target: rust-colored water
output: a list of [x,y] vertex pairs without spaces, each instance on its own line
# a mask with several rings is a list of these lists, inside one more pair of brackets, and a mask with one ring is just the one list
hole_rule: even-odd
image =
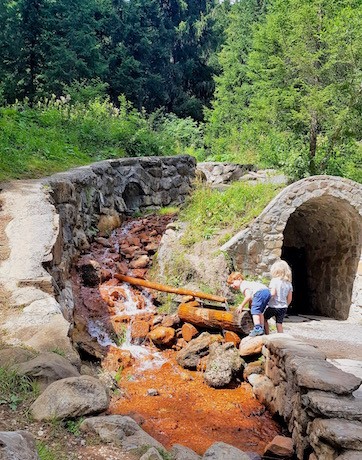
[[[222,389],[212,389],[203,382],[202,373],[183,369],[175,361],[172,350],[163,353],[169,359],[161,368],[139,372],[134,368],[128,368],[123,371],[119,384],[123,394],[121,398],[113,402],[110,409],[112,414],[128,414],[143,424],[142,428],[167,448],[177,443],[189,447],[201,455],[215,442],[222,441],[243,450],[262,454],[265,446],[275,436],[280,433],[280,428],[253,395],[249,384],[243,382],[238,388]],[[154,388],[160,393],[156,396],[149,396],[146,391]]]
[[[129,265],[128,248],[136,245],[142,253],[148,243],[157,245],[170,217],[151,216],[137,221],[127,222],[108,239],[109,247],[98,241],[91,245],[90,251],[79,260],[78,267],[88,258],[96,260],[111,278],[98,286],[88,287],[84,285],[78,271],[74,269],[73,278],[73,288],[75,296],[75,303],[73,340],[86,351],[97,356],[103,356],[102,366],[109,371],[121,373],[119,382],[120,396],[113,399],[110,408],[112,414],[131,415],[142,427],[148,433],[168,448],[177,443],[187,446],[202,455],[212,443],[220,441],[230,444],[243,450],[262,454],[265,446],[275,435],[280,434],[280,428],[260,403],[254,398],[249,384],[243,383],[228,389],[212,389],[204,383],[202,373],[183,369],[175,362],[176,352],[172,349],[164,351],[152,350],[148,343],[149,356],[134,359],[131,355],[139,353],[140,347],[131,351],[120,350],[114,342],[112,346],[100,346],[95,338],[90,337],[87,331],[90,322],[104,325],[103,329],[112,335],[112,331],[118,333],[132,320],[128,315],[122,316],[122,300],[125,295],[124,286],[111,276]],[[133,302],[140,308],[137,317],[149,322],[154,313],[143,313],[144,303],[139,290],[131,287]],[[145,363],[154,363],[152,370],[141,370]],[[150,396],[147,392],[151,389],[157,390],[157,396]],[[161,354],[165,363],[160,367],[157,363]],[[139,276],[146,273],[146,269],[137,272]]]

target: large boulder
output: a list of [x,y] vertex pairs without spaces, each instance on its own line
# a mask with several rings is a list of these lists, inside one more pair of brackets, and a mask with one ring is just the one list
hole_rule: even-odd
[[26,362],[32,359],[36,356],[36,352],[31,350],[19,347],[11,347],[9,348],[5,348],[0,351],[0,367],[9,367],[15,364],[18,364]]
[[78,377],[74,377],[60,380],[49,385],[45,390],[32,405],[30,409],[35,420],[51,420],[55,418],[60,419],[77,417],[101,412],[107,409],[109,404],[109,397],[108,392],[104,385],[97,379],[90,376],[85,375]]
[[148,434],[129,416],[112,415],[108,416],[102,416],[89,418],[83,421],[80,427],[81,431],[97,433],[103,442],[113,442],[123,446],[121,447],[127,451],[140,448],[145,446],[154,447],[157,449],[163,449],[163,445],[153,438]]
[[263,346],[264,340],[262,336],[257,337],[253,337],[247,336],[241,340],[239,347],[239,350],[240,356],[244,357],[248,357],[254,355],[260,354]]
[[199,460],[202,458],[197,454],[191,449],[187,447],[177,444],[175,444],[170,451],[171,456],[173,460]]
[[32,379],[38,381],[42,389],[44,389],[53,382],[70,377],[79,377],[80,375],[77,369],[65,358],[55,353],[46,352],[40,354],[34,358],[25,362],[18,364],[15,366],[18,373],[24,375],[28,376]]
[[207,450],[202,458],[204,460],[250,460],[250,457],[246,453],[235,447],[225,443],[221,442],[216,442]]
[[212,342],[221,342],[223,338],[219,335],[212,335],[207,332],[205,332],[195,339],[191,340],[184,348],[177,353],[176,359],[179,365],[185,368],[190,369],[196,369],[200,362],[201,358],[209,354],[209,348]]
[[206,369],[203,377],[207,385],[216,388],[224,387],[230,383],[234,377],[241,375],[245,363],[241,358],[233,343],[227,342],[229,343],[221,344],[215,343],[210,346],[210,354],[206,365]]
[[17,431],[13,432],[0,432],[0,460],[39,460],[36,448],[35,441],[32,435],[25,431]]

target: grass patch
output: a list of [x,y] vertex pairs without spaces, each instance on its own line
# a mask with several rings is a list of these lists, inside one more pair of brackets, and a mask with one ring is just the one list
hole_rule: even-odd
[[213,189],[206,185],[199,185],[190,198],[186,206],[181,212],[179,218],[182,221],[187,223],[187,227],[181,240],[184,246],[190,246],[200,241],[215,238],[219,238],[217,243],[222,244],[232,235],[244,227],[260,214],[264,208],[276,195],[282,188],[273,184],[258,184],[254,185],[241,182],[234,182],[231,186],[224,191],[220,191]]
[[180,208],[172,206],[167,206],[169,207],[164,207],[158,210],[157,213],[162,216],[165,215],[171,215],[178,214]]
[[20,404],[26,401],[34,401],[40,392],[37,382],[32,381],[29,377],[18,374],[16,370],[0,367],[0,386],[1,390],[0,399],[0,404],[6,404],[10,409],[15,411]]

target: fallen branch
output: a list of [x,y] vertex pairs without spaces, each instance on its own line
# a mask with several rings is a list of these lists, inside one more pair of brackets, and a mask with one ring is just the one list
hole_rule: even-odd
[[182,295],[189,295],[196,298],[205,299],[213,301],[222,303],[226,303],[226,298],[219,296],[190,290],[182,288],[178,288],[148,281],[143,279],[135,278],[128,276],[120,274],[114,274],[115,278],[121,281],[129,283],[129,284],[141,286],[160,291],[172,293]]

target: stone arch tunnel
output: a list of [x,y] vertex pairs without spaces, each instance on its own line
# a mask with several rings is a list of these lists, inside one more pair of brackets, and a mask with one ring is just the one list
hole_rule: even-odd
[[273,262],[279,258],[286,260],[292,267],[294,292],[291,313],[319,315],[344,320],[349,317],[352,303],[358,315],[362,317],[362,303],[361,299],[362,287],[361,256],[362,234],[362,185],[349,180],[330,176],[315,176],[300,181],[285,188],[265,209],[262,213],[248,228],[241,232],[224,245],[222,249],[228,252],[236,269],[250,275],[257,275],[270,278],[269,271]]

